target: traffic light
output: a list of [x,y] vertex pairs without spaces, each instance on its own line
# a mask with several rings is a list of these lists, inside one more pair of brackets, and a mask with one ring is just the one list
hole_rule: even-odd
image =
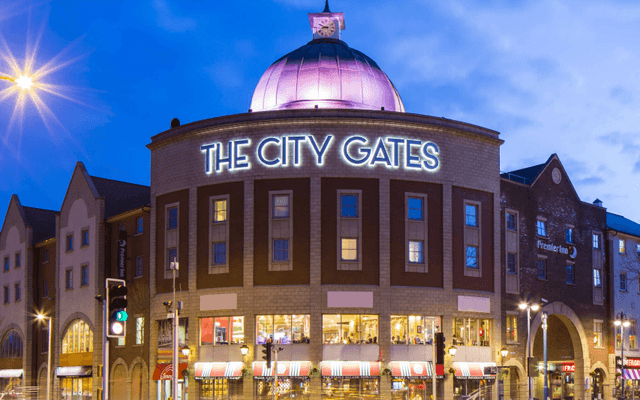
[[264,349],[263,348],[262,353],[265,355],[261,358],[267,362],[267,368],[270,368],[271,364],[271,359],[272,347],[273,347],[272,343],[268,342],[263,345]]
[[445,338],[443,333],[441,332],[437,332],[436,334],[435,332],[436,352],[436,364],[440,364],[440,365],[444,364],[445,348]]
[[124,338],[126,335],[126,323],[128,316],[126,309],[128,304],[128,302],[126,298],[127,292],[126,282],[124,280],[107,278],[107,288],[108,324],[107,337],[114,338]]

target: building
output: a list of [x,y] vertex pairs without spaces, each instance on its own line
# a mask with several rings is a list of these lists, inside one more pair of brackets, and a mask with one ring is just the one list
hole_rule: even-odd
[[[503,295],[502,302],[503,339],[510,354],[504,359],[504,365],[509,367],[505,382],[505,396],[513,398],[527,399],[527,311],[519,308],[519,304],[540,305],[540,311],[531,313],[531,354],[541,362],[543,358],[543,331],[540,320],[544,312],[548,315],[548,338],[549,394],[555,398],[608,398],[613,379],[610,367],[607,343],[609,339],[606,287],[604,235],[606,224],[606,210],[601,206],[581,201],[557,155],[553,154],[545,163],[501,175],[501,203],[500,222],[502,226],[501,270]],[[543,379],[542,374],[533,381],[533,397],[542,398]]]
[[[151,339],[150,360],[157,399],[166,399],[171,391],[170,337],[165,302],[172,301],[174,289],[185,307],[181,310],[180,347],[188,345],[192,354],[180,362],[180,391],[186,380],[189,399],[271,397],[273,371],[262,359],[263,343],[271,341],[283,349],[278,353],[279,392],[309,398],[331,398],[347,394],[385,398],[422,397],[431,392],[433,330],[442,330],[447,338],[446,346],[458,347],[454,358],[446,354],[444,368],[438,368],[440,398],[452,398],[481,388],[491,392],[496,375],[484,375],[484,366],[495,366],[501,346],[500,222],[499,136],[495,131],[448,119],[405,113],[401,98],[387,76],[373,60],[339,40],[345,17],[326,8],[323,13],[309,14],[313,40],[276,61],[266,71],[255,89],[250,112],[179,125],[174,119],[171,129],[154,136],[148,146],[151,152]],[[172,261],[179,265],[174,288]],[[248,356],[241,356],[241,344],[249,345]]]
[[[640,352],[638,348],[638,342],[637,331],[640,314],[636,309],[636,303],[640,304],[640,288],[639,284],[640,260],[640,225],[622,216],[608,212],[606,237],[608,246],[609,274],[609,279],[612,283],[609,288],[611,301],[610,306],[610,320],[628,321],[628,326],[610,325],[615,337],[615,349],[612,345],[612,355],[615,354],[617,368],[616,372],[621,373],[615,385],[619,388],[624,378],[627,397],[640,397]],[[624,337],[624,349],[625,369],[621,371],[622,341]],[[611,364],[611,370],[614,370],[612,359]]]

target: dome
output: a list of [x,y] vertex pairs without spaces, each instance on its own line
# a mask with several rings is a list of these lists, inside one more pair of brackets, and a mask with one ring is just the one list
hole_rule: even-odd
[[351,48],[341,40],[321,39],[312,41],[277,60],[263,74],[254,92],[251,104],[252,111],[260,111],[307,108],[338,108],[381,110],[382,106],[387,111],[405,112],[404,106],[398,92],[387,76],[373,60],[361,52]]

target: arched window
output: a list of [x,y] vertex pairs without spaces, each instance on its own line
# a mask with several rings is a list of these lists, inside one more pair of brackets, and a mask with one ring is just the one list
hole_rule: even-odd
[[0,348],[0,358],[14,358],[23,356],[23,342],[18,332],[14,330],[10,330],[10,331],[6,333],[2,341],[2,344]]
[[62,354],[92,352],[93,350],[93,333],[88,324],[81,320],[75,320],[68,328],[62,341]]

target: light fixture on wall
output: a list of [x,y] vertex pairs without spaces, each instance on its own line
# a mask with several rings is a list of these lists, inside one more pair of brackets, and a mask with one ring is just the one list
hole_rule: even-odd
[[190,352],[191,350],[188,345],[185,345],[181,350],[183,356],[188,357],[189,357]]
[[243,344],[240,348],[240,349],[242,356],[246,356],[248,353],[249,349],[247,345],[245,344]]
[[450,356],[454,357],[457,351],[457,347],[456,347],[452,345],[449,349],[448,351]]

